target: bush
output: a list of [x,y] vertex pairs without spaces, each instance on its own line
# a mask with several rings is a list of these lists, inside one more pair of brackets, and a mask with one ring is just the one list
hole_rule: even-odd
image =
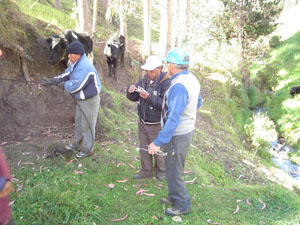
[[279,46],[280,42],[280,36],[276,35],[277,36],[272,36],[269,42],[270,49],[271,48],[275,48]]
[[271,147],[272,146],[268,143],[270,142],[265,141],[264,139],[258,138],[257,141],[256,154],[260,156],[261,158],[262,159],[268,162],[272,161],[271,160],[271,156],[272,157],[270,152],[269,151]]
[[275,62],[271,64],[268,64],[258,71],[256,75],[256,82],[257,82],[259,87],[264,88],[262,89],[270,90],[278,84],[277,73],[278,75],[279,68],[276,67],[277,62]]
[[257,89],[256,87],[252,85],[252,87],[251,85],[248,89],[249,106],[250,109],[254,109],[256,107],[257,103]]

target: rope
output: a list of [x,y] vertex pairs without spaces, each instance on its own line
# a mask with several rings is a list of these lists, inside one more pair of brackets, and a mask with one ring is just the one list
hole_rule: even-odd
[[[160,150],[158,150],[156,154],[156,155],[167,156],[167,152],[164,152]],[[140,147],[136,148],[137,152],[139,150],[141,150],[149,152],[148,149],[142,148],[138,148]]]
[[29,80],[31,81],[22,80],[10,79],[4,78],[0,78],[0,80],[7,81],[19,82],[28,83],[43,83],[43,81],[33,81]]

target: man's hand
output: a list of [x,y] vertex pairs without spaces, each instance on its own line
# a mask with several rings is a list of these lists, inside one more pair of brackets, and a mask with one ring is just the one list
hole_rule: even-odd
[[61,82],[58,84],[58,88],[59,87],[64,90],[65,82]]
[[135,85],[131,85],[128,90],[129,94],[130,93],[136,92],[134,91],[138,89],[137,88]]
[[148,97],[150,96],[148,92],[144,91],[146,92],[139,92],[139,96],[144,99],[150,98]]
[[160,150],[160,147],[155,145],[153,141],[148,147],[149,154],[154,155]]
[[47,87],[51,85],[58,85],[60,83],[58,78],[47,78],[43,79],[42,85]]
[[7,181],[4,187],[0,193],[0,198],[2,198],[7,197],[10,193],[10,192],[14,191],[14,189],[12,183],[9,181]]

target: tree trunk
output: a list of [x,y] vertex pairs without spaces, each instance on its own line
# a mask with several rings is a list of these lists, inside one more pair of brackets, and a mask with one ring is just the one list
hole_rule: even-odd
[[95,35],[96,31],[97,23],[98,7],[98,0],[93,0],[93,19],[92,28],[92,32],[93,36]]
[[186,32],[186,12],[187,4],[186,0],[178,0],[177,4],[178,10],[177,21],[178,19],[177,28],[178,26],[177,35],[177,47],[181,48],[183,44],[183,39],[185,38]]
[[55,7],[57,10],[61,10],[61,0],[55,0]]
[[120,16],[120,34],[124,36],[125,37],[124,21],[125,17],[124,19],[125,14],[124,11],[125,4],[125,0],[121,0],[120,13],[119,18]]
[[144,55],[150,55],[151,51],[151,1],[149,0],[143,0],[143,11],[144,29],[144,36],[143,51]]
[[166,22],[168,19],[168,15],[167,0],[160,0],[160,35],[159,39],[160,53],[159,53],[161,57],[165,55],[166,53],[166,48],[167,44],[166,39],[167,41],[167,35],[168,25]]
[[79,23],[79,32],[86,32],[90,34],[92,31],[91,26],[90,15],[89,8],[89,4],[88,0],[78,0],[78,5]]
[[172,0],[168,0],[168,5],[167,9],[168,11],[167,16],[168,14],[168,21],[167,19],[168,23],[167,34],[166,51],[167,52],[171,49],[172,45]]

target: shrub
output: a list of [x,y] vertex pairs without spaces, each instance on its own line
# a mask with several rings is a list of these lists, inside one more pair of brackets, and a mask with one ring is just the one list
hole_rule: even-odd
[[269,44],[270,48],[275,48],[279,46],[280,42],[280,36],[276,35],[277,36],[272,36],[270,40],[269,39]]
[[272,157],[270,152],[269,151],[271,147],[270,143],[263,139],[259,138],[257,140],[256,154],[260,156],[261,158],[262,159],[268,162],[272,161],[271,160],[271,156]]
[[257,101],[257,88],[253,85],[249,87],[248,90],[249,106],[250,109],[254,109],[256,107]]
[[277,75],[279,70],[276,65],[277,64],[275,61],[274,63],[265,65],[262,69],[258,71],[256,77],[256,81],[261,88],[268,90],[272,90],[272,88],[276,86],[278,83]]

